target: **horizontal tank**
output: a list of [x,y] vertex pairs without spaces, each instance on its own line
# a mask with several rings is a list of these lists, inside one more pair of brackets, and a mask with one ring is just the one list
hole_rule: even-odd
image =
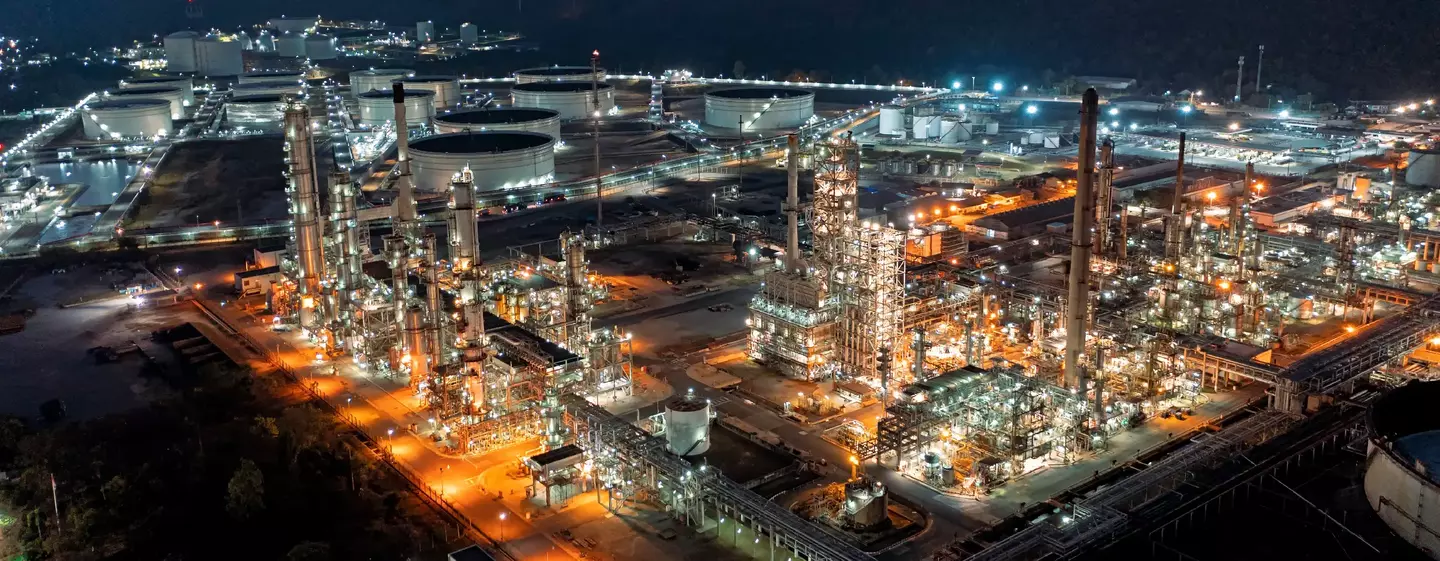
[[406,90],[428,90],[435,94],[433,100],[436,111],[451,109],[459,104],[462,100],[458,79],[454,76],[438,75],[440,76],[411,76],[400,80]]
[[603,81],[606,75],[605,69],[599,68],[593,71],[589,66],[552,66],[523,69],[515,71],[514,76],[517,83],[581,81],[586,82]]
[[168,135],[173,127],[173,122],[170,115],[170,102],[162,99],[131,99],[125,100],[93,102],[83,107],[81,113],[85,137],[98,140],[123,138],[150,137],[158,135]]
[[180,31],[167,35],[163,40],[166,57],[167,67],[168,72],[194,72],[196,68],[195,43],[203,37],[198,33],[191,31]]
[[554,110],[560,114],[561,119],[581,119],[591,117],[597,109],[592,99],[598,94],[599,100],[598,111],[603,115],[614,109],[614,87],[603,83],[599,84],[598,92],[594,91],[592,83],[580,82],[535,82],[524,84],[517,84],[511,89],[513,105],[519,107],[533,107]]
[[286,57],[300,58],[305,56],[305,37],[301,34],[288,32],[283,34],[276,39],[276,51],[279,56]]
[[467,166],[473,171],[475,188],[479,191],[507,190],[548,183],[553,180],[555,171],[554,158],[554,139],[546,135],[531,132],[503,131],[496,132],[462,133],[434,135],[414,142],[410,145],[413,178],[417,189],[429,192],[441,192],[447,189],[452,177]]
[[561,134],[560,113],[556,110],[537,108],[510,107],[497,109],[479,109],[456,112],[436,117],[434,123],[436,132],[444,134],[463,132],[508,131],[524,131],[545,134],[558,140]]
[[183,105],[187,107],[195,104],[194,94],[193,79],[187,76],[154,76],[156,77],[133,78],[119,80],[119,89],[124,89],[158,87],[173,87],[182,91]]
[[364,93],[374,91],[390,91],[394,81],[415,75],[414,70],[394,68],[383,68],[354,71],[349,74],[351,94],[357,96]]
[[106,101],[132,99],[163,99],[171,104],[171,119],[179,119],[185,117],[185,92],[177,87],[162,85],[150,87],[139,87],[124,89],[118,89],[106,91],[103,96]]
[[306,36],[305,41],[306,57],[312,60],[333,60],[338,58],[338,43],[336,38],[330,35],[324,34],[314,34]]
[[744,130],[766,130],[798,127],[814,116],[814,92],[794,88],[756,87],[717,90],[705,93],[705,123],[711,126],[729,128],[738,128],[743,126]]
[[[360,111],[360,124],[372,127],[380,126],[395,119],[394,91],[373,91],[361,94],[357,99]],[[435,114],[432,92],[424,90],[405,90],[404,96],[407,127],[419,127],[428,125]]]
[[210,35],[199,40],[195,44],[195,72],[199,75],[208,77],[227,76],[237,76],[243,73],[243,50],[241,44],[231,36],[215,35]]
[[710,434],[711,404],[707,401],[692,397],[679,397],[668,402],[663,413],[664,423],[664,435],[668,450],[672,453],[683,456],[691,456],[705,453],[710,447]]

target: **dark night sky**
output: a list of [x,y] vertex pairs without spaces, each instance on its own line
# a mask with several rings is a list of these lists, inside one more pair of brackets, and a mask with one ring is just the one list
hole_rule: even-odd
[[[195,0],[205,3],[206,24],[223,27],[255,22],[283,13],[323,13],[328,17],[382,19],[397,25],[425,17],[444,27],[468,20],[484,28],[517,28],[536,39],[553,62],[582,62],[591,47],[603,51],[608,67],[659,69],[684,66],[710,74],[729,73],[735,60],[743,60],[751,74],[822,71],[828,78],[943,80],[974,74],[1013,76],[1014,81],[1034,80],[1042,72],[1136,76],[1157,87],[1206,87],[1219,92],[1223,84],[1233,84],[1236,56],[1247,55],[1247,78],[1253,81],[1255,46],[1266,43],[1265,74],[1280,86],[1318,93],[1327,98],[1425,96],[1440,88],[1436,47],[1440,45],[1440,3],[1435,0],[1215,0],[1184,3],[1161,0],[1025,1],[923,0],[433,0]],[[108,45],[146,33],[164,33],[186,27],[183,0],[0,0],[0,12],[15,15],[0,21],[0,32],[13,33],[44,28],[43,7],[54,9],[56,34],[70,45],[99,42]]]

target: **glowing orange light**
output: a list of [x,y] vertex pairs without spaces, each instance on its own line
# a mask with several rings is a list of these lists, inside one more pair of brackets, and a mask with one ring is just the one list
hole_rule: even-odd
[[1231,287],[1231,283],[1226,280],[1220,280],[1217,285],[1219,289],[1224,290],[1229,290]]
[[308,309],[315,308],[315,301],[313,297],[306,297],[302,298],[302,307]]

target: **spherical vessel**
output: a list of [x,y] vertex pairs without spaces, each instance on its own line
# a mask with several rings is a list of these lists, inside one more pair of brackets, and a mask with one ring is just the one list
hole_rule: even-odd
[[177,87],[164,85],[146,87],[139,87],[106,91],[103,96],[106,101],[119,101],[133,99],[162,99],[171,104],[171,119],[184,118],[184,109],[186,105],[184,99],[184,91]]
[[510,107],[497,109],[480,109],[456,112],[435,117],[435,130],[443,134],[465,132],[507,131],[524,131],[544,134],[559,141],[560,137],[560,113],[554,110],[539,108]]
[[163,40],[167,64],[167,70],[171,72],[194,72],[196,68],[195,43],[201,38],[201,34],[191,31],[179,31],[166,36]]
[[232,125],[253,129],[278,130],[283,120],[284,100],[283,96],[275,94],[257,94],[231,97],[224,105],[226,122]]
[[704,454],[710,447],[710,435],[711,405],[706,401],[694,398],[679,397],[668,402],[664,411],[665,438],[669,451],[677,455],[686,456]]
[[281,17],[269,20],[269,26],[275,29],[282,34],[287,33],[303,34],[307,32],[318,25],[318,17]]
[[524,69],[515,71],[514,76],[518,84],[541,82],[571,82],[576,81],[591,82],[596,80],[603,81],[606,75],[605,69],[599,68],[592,72],[591,68],[587,66],[553,66]]
[[304,92],[304,84],[288,82],[261,82],[259,83],[244,83],[236,84],[231,87],[232,95],[237,96],[267,94],[301,96]]
[[412,169],[416,188],[423,191],[436,192],[446,190],[453,175],[467,166],[473,171],[475,188],[480,191],[513,189],[551,182],[554,175],[554,139],[538,133],[507,131],[499,132],[465,133],[435,135],[412,143],[411,148]]
[[[373,127],[382,125],[395,119],[393,91],[373,91],[361,94],[358,98],[361,118],[359,123]],[[404,98],[407,127],[417,127],[427,125],[434,116],[433,92],[423,90],[406,90]]]
[[429,90],[435,94],[433,100],[436,111],[452,108],[462,102],[458,80],[455,76],[414,76],[399,80],[407,90]]
[[1374,402],[1368,415],[1369,435],[1363,485],[1366,497],[1378,516],[1402,538],[1436,559],[1440,559],[1440,535],[1425,530],[1440,527],[1440,418],[1429,413],[1440,398],[1440,382],[1412,382],[1391,391]]
[[763,130],[798,127],[814,116],[814,93],[805,90],[790,88],[737,88],[709,92],[705,94],[705,123],[714,127],[737,128],[744,122],[744,130]]
[[297,71],[258,71],[242,74],[237,81],[241,84],[299,84],[303,82],[305,78],[305,74]]
[[414,75],[414,71],[407,69],[369,69],[349,73],[351,93],[356,96],[371,91],[391,91],[393,82]]
[[325,34],[312,34],[305,38],[306,57],[312,60],[332,60],[338,58],[338,44],[335,37]]
[[195,57],[196,73],[202,76],[236,76],[243,73],[243,51],[240,43],[229,36],[210,35],[201,39],[195,43]]
[[159,134],[169,134],[173,125],[170,113],[170,102],[162,99],[132,99],[128,100],[93,102],[86,105],[82,110],[83,131],[86,137],[93,139],[108,139],[142,137],[150,137]]
[[1407,156],[1407,168],[1405,172],[1405,182],[1411,185],[1429,187],[1440,187],[1440,150],[1411,149]]
[[[562,119],[579,119],[591,117],[597,109],[592,98],[596,93],[592,88],[592,82],[533,82],[524,84],[518,84],[512,88],[512,101],[515,106],[541,108],[557,111]],[[601,83],[598,90],[599,104],[598,111],[607,115],[614,107],[614,87],[607,84]]]
[[283,33],[276,41],[276,52],[283,57],[301,57],[305,56],[305,40],[303,35],[295,33]]
[[879,127],[878,134],[887,135],[902,135],[904,132],[904,109],[898,106],[887,105],[881,107],[879,118]]
[[173,87],[182,91],[183,105],[187,107],[194,104],[193,82],[192,78],[185,76],[161,76],[155,77],[123,79],[119,81],[119,89],[162,87]]

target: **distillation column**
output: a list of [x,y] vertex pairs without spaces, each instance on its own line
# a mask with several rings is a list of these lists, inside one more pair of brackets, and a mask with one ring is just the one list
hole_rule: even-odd
[[1073,227],[1071,259],[1068,286],[1065,356],[1064,360],[1065,382],[1067,387],[1077,388],[1082,398],[1086,389],[1086,377],[1080,363],[1085,344],[1089,306],[1089,289],[1088,280],[1091,239],[1090,235],[1094,214],[1093,203],[1095,175],[1095,146],[1098,115],[1098,93],[1091,87],[1083,94],[1079,140],[1078,178],[1074,209],[1075,222]]
[[786,265],[790,272],[804,271],[804,265],[799,246],[799,234],[798,217],[800,206],[798,191],[798,171],[799,149],[798,135],[792,133],[787,136],[787,196],[782,210],[786,214],[787,222],[786,252],[785,259]]
[[1095,223],[1095,237],[1093,247],[1093,253],[1098,258],[1102,258],[1109,252],[1111,215],[1114,204],[1114,196],[1113,183],[1115,171],[1113,155],[1114,145],[1111,139],[1107,138],[1100,146],[1100,165],[1098,171],[1096,188]]
[[294,229],[294,246],[299,272],[300,326],[309,330],[316,327],[320,319],[317,308],[322,297],[320,285],[325,273],[317,179],[315,175],[314,148],[309,109],[304,103],[293,100],[286,105],[284,116],[290,201],[290,207]]
[[590,298],[588,282],[586,273],[587,265],[583,238],[579,235],[567,233],[560,238],[562,255],[565,261],[566,304],[564,321],[566,345],[572,350],[578,352],[585,347],[589,338],[589,318]]

